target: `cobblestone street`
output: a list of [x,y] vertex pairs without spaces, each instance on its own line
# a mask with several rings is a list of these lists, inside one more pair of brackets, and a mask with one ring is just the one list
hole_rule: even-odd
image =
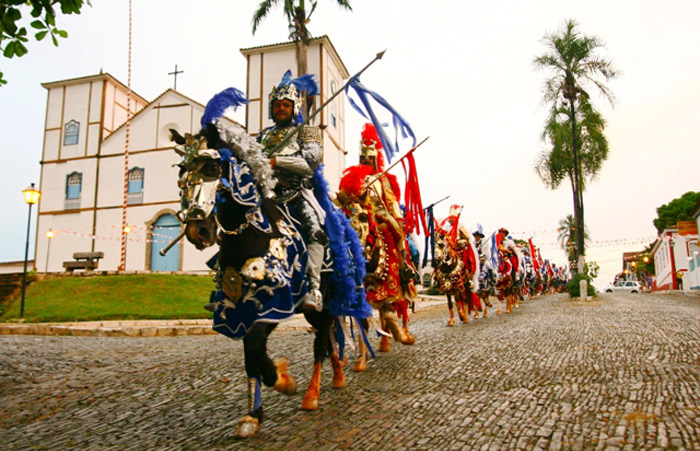
[[566,294],[528,300],[510,315],[493,316],[448,328],[446,306],[422,311],[412,317],[410,328],[417,338],[413,347],[392,343],[392,350],[370,362],[366,373],[355,374],[346,366],[347,388],[332,390],[330,364],[325,364],[319,411],[300,411],[301,400],[311,373],[313,336],[303,331],[275,331],[267,348],[273,358],[289,357],[291,373],[297,378],[300,393],[290,398],[264,387],[265,420],[257,437],[243,441],[233,438],[237,422],[247,411],[242,343],[219,336],[191,336],[152,338],[0,336],[0,432],[2,448],[235,449],[606,449],[700,448],[700,298],[651,294],[605,294],[591,302],[570,301]]

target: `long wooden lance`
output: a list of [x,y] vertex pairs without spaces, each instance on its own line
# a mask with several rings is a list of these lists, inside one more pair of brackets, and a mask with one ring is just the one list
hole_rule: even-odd
[[430,138],[430,136],[428,136],[415,146],[411,149],[404,155],[393,163],[390,166],[380,173],[374,176],[368,181],[364,185],[363,192],[367,190],[372,184],[378,180],[405,158],[412,153]]
[[168,251],[178,242],[184,237],[186,233],[186,229],[183,229],[180,233],[175,239],[162,249],[158,252],[161,256],[165,256]]
[[287,145],[301,128],[309,123],[321,111],[342,92],[344,91],[347,86],[351,83],[353,79],[357,78],[374,63],[378,60],[382,58],[386,51],[384,50],[378,53],[377,53],[373,60],[371,61],[355,75],[349,78],[347,82],[330,97],[318,108],[313,111],[311,115],[300,124],[296,126],[284,136],[281,142],[274,147],[270,154],[273,154]]
[[424,210],[427,210],[433,207],[439,203],[449,198],[451,196],[449,195],[433,203],[427,207],[424,208]]

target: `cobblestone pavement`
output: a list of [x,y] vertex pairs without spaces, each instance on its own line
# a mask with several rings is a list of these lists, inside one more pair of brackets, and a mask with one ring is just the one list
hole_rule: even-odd
[[314,412],[300,411],[301,397],[312,371],[312,336],[303,331],[279,331],[272,334],[268,349],[274,358],[289,357],[291,373],[297,376],[301,393],[288,398],[268,388],[262,390],[266,417],[258,436],[244,441],[233,438],[237,421],[246,411],[241,343],[221,336],[189,336],[156,338],[0,336],[0,439],[3,448],[226,449],[627,449],[700,448],[700,299],[675,295],[637,294],[606,294],[591,302],[570,301],[565,294],[528,300],[512,313],[446,328],[447,308],[424,310],[412,317],[411,328],[417,339],[415,346],[392,345],[392,350],[371,362],[365,374],[347,373],[347,388],[332,390],[328,363],[324,368],[320,408]]

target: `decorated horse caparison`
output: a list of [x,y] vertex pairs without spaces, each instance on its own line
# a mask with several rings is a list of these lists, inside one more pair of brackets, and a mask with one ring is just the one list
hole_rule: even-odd
[[[377,331],[381,334],[378,350],[385,353],[390,350],[390,336],[402,344],[411,345],[416,339],[408,330],[408,316],[409,304],[417,298],[413,275],[415,271],[410,261],[403,221],[403,215],[399,207],[400,189],[395,177],[387,173],[382,174],[383,167],[382,144],[373,125],[369,123],[364,126],[360,149],[360,164],[347,168],[341,180],[337,201],[349,217],[364,245],[367,265],[364,281],[368,301],[379,313],[380,326]],[[353,368],[357,371],[365,371],[369,351],[361,340],[359,346],[359,357]],[[366,334],[368,325],[365,320],[363,327]],[[402,327],[397,323],[402,319]]]
[[433,273],[433,280],[439,291],[446,295],[450,316],[447,325],[452,327],[455,322],[453,307],[453,298],[460,320],[465,323],[469,322],[468,311],[466,305],[467,300],[471,293],[469,286],[471,277],[466,266],[447,233],[444,229],[436,226],[435,237],[435,246],[434,255],[435,267]]
[[[239,421],[236,437],[250,437],[256,433],[263,419],[261,383],[287,395],[296,393],[296,382],[288,372],[286,360],[272,361],[267,354],[267,339],[279,322],[302,310],[310,289],[306,271],[308,252],[300,230],[303,224],[288,209],[274,200],[275,179],[268,159],[263,156],[262,146],[238,127],[225,129],[219,120],[226,108],[244,103],[244,95],[233,87],[216,96],[208,103],[202,121],[202,131],[194,136],[171,130],[177,151],[182,157],[179,184],[182,204],[181,218],[185,224],[186,238],[200,250],[218,243],[220,252],[208,263],[216,272],[216,285],[207,308],[213,312],[213,329],[231,338],[243,339],[248,391],[248,413]],[[333,369],[333,388],[345,387],[342,357],[333,351],[332,342],[337,334],[342,334],[338,316],[349,315],[361,319],[371,315],[371,308],[366,302],[362,286],[365,264],[361,245],[347,218],[332,205],[320,168],[314,175],[314,193],[326,214],[325,223],[328,238],[320,287],[324,303],[312,309],[303,308],[304,315],[315,330],[313,375],[301,405],[304,410],[318,409],[322,361],[329,355]]]

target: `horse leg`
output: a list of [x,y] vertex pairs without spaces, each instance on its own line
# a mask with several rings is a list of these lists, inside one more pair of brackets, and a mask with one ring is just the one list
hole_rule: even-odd
[[468,311],[465,310],[466,304],[466,295],[462,292],[460,292],[456,295],[459,296],[459,300],[457,302],[456,300],[458,313],[460,320],[464,323],[468,323],[469,321]]
[[481,296],[482,301],[483,305],[483,318],[488,318],[488,308],[489,304],[488,299],[488,294],[485,295],[487,296]]
[[453,326],[455,322],[455,320],[453,310],[453,306],[452,299],[451,295],[447,294],[446,296],[450,315],[450,319],[448,321],[447,326]]
[[[381,352],[390,352],[390,340],[388,336],[381,334],[378,349]],[[380,325],[383,331],[388,331],[388,324],[385,311],[386,305],[384,305],[379,309]]]
[[359,356],[354,365],[353,371],[358,372],[362,372],[366,371],[368,358],[368,351],[366,343],[364,338],[367,334],[369,330],[369,323],[367,319],[363,319],[361,324],[357,325],[365,331],[364,336],[361,331],[358,340],[358,352]]
[[403,331],[405,335],[406,339],[406,340],[401,343],[409,345],[415,343],[415,337],[409,332],[408,327],[409,318],[407,313],[403,315],[402,321]]
[[[269,324],[256,323],[248,332],[244,338],[244,354],[248,393],[248,413],[239,421],[235,436],[241,438],[247,438],[253,436],[258,430],[263,419],[263,411],[261,399],[261,382],[268,386],[277,386],[280,378],[279,370],[282,365],[275,363],[268,357],[266,347],[268,336],[277,325]],[[284,361],[284,371],[287,388],[290,389],[294,381],[286,372],[286,361]]]

